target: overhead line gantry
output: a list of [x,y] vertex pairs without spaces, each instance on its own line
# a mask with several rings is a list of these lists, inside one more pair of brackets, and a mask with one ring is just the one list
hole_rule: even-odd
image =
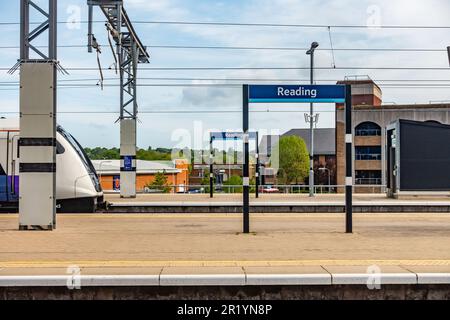
[[123,5],[123,0],[88,0],[88,51],[91,53],[93,48],[98,50],[98,45],[92,31],[93,22],[93,12],[94,6],[98,6],[106,18],[106,27],[110,37],[114,40],[116,47],[116,63],[119,71],[120,81],[120,115],[118,121],[120,121],[120,155],[121,159],[120,178],[120,196],[124,198],[132,198],[136,196],[136,124],[138,112],[137,95],[137,72],[139,63],[149,63],[149,54],[137,35]]

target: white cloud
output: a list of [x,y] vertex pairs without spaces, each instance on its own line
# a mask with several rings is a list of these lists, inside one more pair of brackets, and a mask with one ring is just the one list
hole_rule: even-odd
[[126,4],[127,10],[131,12],[131,10],[138,10],[142,13],[143,10],[146,13],[156,14],[162,19],[177,19],[185,17],[188,11],[184,9],[182,4],[172,0],[159,0],[155,1],[143,0],[128,0]]
[[[374,5],[379,7],[380,20],[382,25],[449,25],[450,0],[361,0],[250,0],[246,1],[180,0],[126,0],[125,5],[132,20],[220,21],[262,23],[341,25],[365,25],[370,17],[369,7]],[[308,47],[312,41],[318,41],[322,49],[330,46],[327,28],[282,28],[215,26],[136,24],[135,28],[145,44],[175,44],[196,45],[278,47]],[[197,66],[234,67],[309,67],[309,60],[303,51],[223,50],[178,50],[150,49],[152,58],[150,67],[193,67]],[[444,48],[450,44],[450,35],[447,29],[369,29],[331,28],[334,48]],[[139,102],[141,109],[148,110],[155,106],[169,106],[177,110],[193,110],[241,108],[241,92],[237,89],[224,89],[216,87],[192,88],[171,87],[167,88],[139,87]],[[171,114],[148,114],[143,116],[141,144],[164,145],[174,128],[189,127],[194,119],[203,119],[210,127],[233,128],[240,120],[240,114]],[[365,66],[369,67],[392,66],[432,66],[449,67],[446,52],[433,53],[391,52],[351,52],[335,51],[337,66]],[[308,70],[245,70],[223,71],[147,71],[139,70],[139,77],[169,77],[240,78],[261,79],[274,78],[306,79],[310,76]],[[92,89],[86,90],[81,94],[76,90],[59,90],[60,110],[83,108],[118,109],[118,88],[111,88],[103,91]],[[316,78],[337,80],[353,74],[367,74],[376,79],[450,79],[448,71],[362,70],[316,70]],[[437,89],[407,89],[383,88],[384,101],[407,102],[427,102],[431,100],[449,100],[449,90]],[[259,124],[288,129],[293,126],[300,126],[303,120],[301,112],[297,114],[261,114],[252,116]],[[60,57],[63,66],[96,66],[94,55],[87,55],[85,49],[75,50],[60,49]],[[68,125],[81,140],[92,143],[92,129],[85,117],[67,117],[61,118],[65,122],[72,119]],[[98,124],[107,129],[95,129],[107,137],[98,139],[112,142],[117,141],[117,128],[112,125],[117,115],[103,117]],[[86,43],[86,32],[84,24],[81,31],[61,31],[60,43]],[[316,51],[316,66],[331,67],[332,57],[330,51]],[[99,74],[95,71],[85,72],[73,71],[71,78],[95,78]],[[106,43],[104,25],[94,25],[96,34],[102,43]],[[102,63],[106,67],[113,61],[109,49],[103,48]],[[15,62],[15,56],[8,53],[6,57],[11,63]],[[153,83],[162,81],[139,80],[143,83]],[[8,94],[8,106],[15,97]],[[118,77],[112,73],[107,73],[107,77]],[[215,83],[223,81],[205,81],[201,83]],[[0,79],[12,79],[2,74]],[[80,5],[85,6],[85,1],[79,0]]]

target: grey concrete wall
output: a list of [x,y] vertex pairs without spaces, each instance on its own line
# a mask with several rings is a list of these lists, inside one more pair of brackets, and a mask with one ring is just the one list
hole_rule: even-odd
[[253,286],[237,287],[233,286],[211,287],[87,287],[80,290],[71,290],[60,287],[36,287],[0,288],[0,300],[34,300],[39,299],[62,300],[118,300],[131,299],[150,300],[154,299],[165,300],[180,299],[184,300],[203,299],[228,299],[232,300],[245,299],[280,299],[337,300],[366,299],[379,300],[383,299],[396,300],[450,300],[450,285],[384,285],[378,290],[369,290],[365,285],[345,285],[323,286]]

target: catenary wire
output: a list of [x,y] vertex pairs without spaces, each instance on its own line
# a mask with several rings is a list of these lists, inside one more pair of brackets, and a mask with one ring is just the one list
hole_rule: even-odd
[[[217,50],[269,50],[292,51],[305,51],[310,48],[296,47],[260,47],[226,46],[196,46],[174,45],[148,45],[147,48],[160,49],[194,49]],[[371,51],[378,52],[376,51],[406,52],[445,52],[448,50],[437,48],[333,48],[317,48],[316,51]],[[87,48],[87,45],[69,44],[67,45],[58,45],[57,48]],[[0,46],[0,49],[20,49],[20,46],[12,45],[7,45],[3,46]],[[48,46],[34,46],[37,48],[45,48]]]
[[[225,22],[203,21],[169,21],[159,20],[161,21],[153,20],[134,20],[132,24],[139,24],[184,25],[216,26],[247,27],[270,27],[293,28],[340,28],[363,29],[370,28],[375,29],[450,29],[450,25],[380,25],[373,28],[369,25],[360,25],[356,24],[340,25],[318,24],[293,24],[271,23],[257,23],[235,22]],[[88,20],[81,20],[79,21],[58,21],[57,24],[87,24]],[[20,25],[20,22],[0,22],[0,25]],[[105,20],[93,20],[92,23],[105,23]],[[35,22],[33,21],[29,24],[41,24],[41,22]]]

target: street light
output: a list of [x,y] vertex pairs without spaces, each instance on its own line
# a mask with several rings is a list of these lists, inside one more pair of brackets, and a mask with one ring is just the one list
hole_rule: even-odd
[[[313,146],[314,142],[314,124],[313,103],[310,103],[310,112],[309,116],[310,128],[310,162],[309,185],[309,196],[312,197],[314,196],[314,150]],[[305,54],[310,55],[310,84],[313,85],[314,83],[314,50],[320,45],[316,42],[312,42],[311,47]]]
[[329,169],[325,167],[321,167],[320,166],[319,171],[327,171],[328,173],[328,191],[330,194],[331,188],[331,173]]

